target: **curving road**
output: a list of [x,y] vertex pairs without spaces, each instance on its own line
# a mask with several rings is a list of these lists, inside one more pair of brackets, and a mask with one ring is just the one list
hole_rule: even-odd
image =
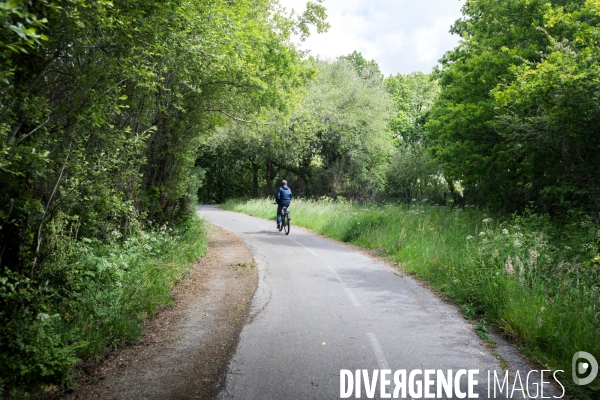
[[[293,227],[289,237],[277,231],[274,222],[221,210],[214,206],[202,206],[200,212],[205,219],[241,237],[251,250],[259,269],[259,285],[253,301],[248,320],[242,331],[237,349],[229,365],[225,388],[219,395],[219,399],[340,399],[340,370],[377,369],[405,370],[428,369],[442,370],[477,369],[481,371],[477,377],[479,398],[487,398],[487,370],[501,372],[497,360],[482,343],[455,307],[442,301],[411,278],[355,249]],[[466,378],[460,384],[466,392]],[[366,398],[363,385],[361,398]],[[518,391],[514,398],[523,398]],[[377,388],[376,399],[381,394]]]

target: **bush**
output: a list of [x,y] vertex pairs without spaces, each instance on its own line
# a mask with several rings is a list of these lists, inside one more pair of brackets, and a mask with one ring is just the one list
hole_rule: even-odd
[[170,295],[173,284],[181,278],[192,262],[201,256],[206,246],[203,223],[197,218],[190,218],[173,227],[165,225],[145,231],[141,230],[125,238],[116,233],[106,243],[86,238],[66,243],[57,254],[60,258],[50,259],[40,267],[39,280],[31,280],[11,272],[0,278],[0,297],[4,310],[0,316],[3,329],[0,334],[0,394],[14,396],[28,388],[38,392],[57,384],[69,385],[76,373],[73,369],[80,360],[96,356],[122,342],[134,342],[140,337],[143,319],[155,315],[159,306],[171,303]]
[[397,148],[395,153],[391,159],[386,171],[386,178],[385,189],[382,193],[383,197],[389,200],[396,199],[406,203],[410,203],[414,199],[418,201],[427,200],[431,203],[440,204],[445,204],[447,197],[451,194],[448,186],[445,180],[442,176],[442,171],[436,164],[424,146],[417,145],[413,146],[401,146]]

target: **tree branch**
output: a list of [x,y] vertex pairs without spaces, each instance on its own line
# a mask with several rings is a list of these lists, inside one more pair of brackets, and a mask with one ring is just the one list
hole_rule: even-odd
[[16,144],[17,145],[21,143],[23,141],[28,137],[40,129],[48,123],[50,119],[50,114],[48,114],[46,121],[41,124],[34,129],[30,132],[17,141]]
[[37,244],[35,252],[36,255],[34,259],[31,271],[31,275],[32,277],[36,265],[37,259],[38,254],[41,246],[42,238],[41,233],[45,217],[62,178],[66,166],[70,155],[72,144],[72,140],[69,144],[68,151],[64,162],[52,192],[48,200],[40,220],[40,223],[38,227],[37,238]]

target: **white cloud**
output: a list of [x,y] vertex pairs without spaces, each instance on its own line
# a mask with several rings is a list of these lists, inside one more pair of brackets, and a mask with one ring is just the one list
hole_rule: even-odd
[[[299,46],[304,49],[310,50],[311,54],[331,58],[348,54],[355,50],[359,51],[368,59],[375,59],[385,74],[406,73],[417,71],[430,72],[444,53],[457,45],[459,39],[448,32],[453,22],[461,16],[460,10],[465,0],[325,0],[324,4],[327,9],[328,21],[331,25],[329,32],[319,35],[315,33]],[[289,10],[294,9],[298,12],[304,11],[306,0],[279,0],[281,4]]]

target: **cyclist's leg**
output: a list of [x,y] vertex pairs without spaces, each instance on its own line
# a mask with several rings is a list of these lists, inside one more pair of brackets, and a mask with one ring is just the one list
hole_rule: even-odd
[[289,203],[287,204],[283,204],[282,207],[282,223],[286,223],[284,222],[287,220],[283,219],[283,215],[287,210],[288,206],[289,208]]
[[281,216],[283,207],[282,205],[278,205],[277,210],[277,225],[279,226],[281,223]]

